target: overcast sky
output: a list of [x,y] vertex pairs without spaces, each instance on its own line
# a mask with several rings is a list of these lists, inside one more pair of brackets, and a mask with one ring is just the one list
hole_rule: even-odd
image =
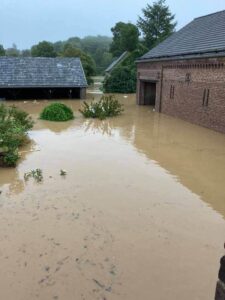
[[[136,23],[138,15],[141,15],[141,9],[145,7],[147,3],[152,4],[153,0],[60,0],[0,0],[0,44],[10,48],[13,42],[21,49],[25,49],[38,42],[44,40],[52,41],[63,40],[73,36],[77,36],[81,37],[89,35],[111,35],[110,29],[115,23],[119,21]],[[225,9],[225,0],[167,0],[167,3],[174,14],[178,23],[177,29],[190,22],[193,18]]]

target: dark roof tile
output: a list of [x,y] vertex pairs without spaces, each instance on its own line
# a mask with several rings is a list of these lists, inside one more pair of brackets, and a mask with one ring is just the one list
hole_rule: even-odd
[[211,52],[216,54],[225,50],[225,11],[220,11],[220,12],[197,18],[177,32],[171,35],[171,36],[140,58],[139,60],[163,58],[168,57],[178,56],[206,54]]
[[87,83],[86,79],[81,62],[79,58],[58,58],[36,57],[17,58],[13,57],[0,57],[0,87],[86,87]]

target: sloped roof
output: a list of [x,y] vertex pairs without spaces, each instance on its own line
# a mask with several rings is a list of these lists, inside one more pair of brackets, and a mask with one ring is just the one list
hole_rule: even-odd
[[115,67],[125,59],[128,55],[129,54],[128,51],[126,51],[122,53],[120,57],[116,58],[109,66],[105,71],[106,73],[110,73]]
[[36,57],[26,57],[22,58],[18,57],[0,57],[0,88],[3,87],[86,87],[87,83],[86,79],[81,62],[79,58],[58,58]]
[[202,56],[216,56],[221,54],[225,56],[225,10],[215,13],[197,18],[177,32],[171,35],[171,36],[140,58],[139,61],[148,60],[153,60],[162,59],[182,56],[183,59],[186,56],[190,56],[190,58]]

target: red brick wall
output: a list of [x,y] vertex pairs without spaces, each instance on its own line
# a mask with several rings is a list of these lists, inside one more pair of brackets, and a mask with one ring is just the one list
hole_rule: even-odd
[[[143,104],[143,81],[157,81],[156,88],[156,110],[206,127],[220,131],[225,133],[225,65],[225,58],[221,58],[219,59],[206,59],[179,61],[173,61],[149,63],[138,63],[138,70],[137,93],[137,104]],[[206,99],[207,97],[207,90],[209,89],[208,105],[203,107],[203,97],[205,88],[206,90]],[[174,86],[174,97],[170,97],[171,86]],[[190,74],[190,80],[186,81],[187,74]]]

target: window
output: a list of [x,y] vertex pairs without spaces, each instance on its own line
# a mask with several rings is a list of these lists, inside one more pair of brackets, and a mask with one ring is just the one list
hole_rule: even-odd
[[184,81],[189,83],[191,80],[191,73],[186,73],[185,79],[186,80]]
[[175,86],[173,85],[171,85],[170,90],[170,99],[174,99]]
[[202,106],[207,107],[209,102],[209,100],[210,90],[208,89],[204,89],[203,97]]

